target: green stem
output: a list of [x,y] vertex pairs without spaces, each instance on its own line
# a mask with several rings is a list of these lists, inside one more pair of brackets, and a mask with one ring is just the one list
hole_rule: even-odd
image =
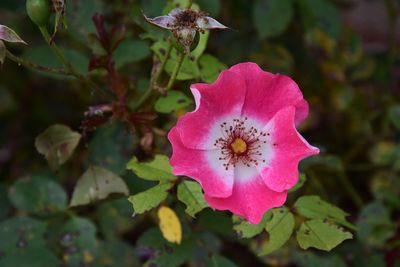
[[161,65],[157,68],[156,73],[151,77],[150,84],[150,88],[148,89],[152,90],[154,89],[158,81],[159,77],[164,69],[166,64],[168,60],[172,50],[172,45],[170,41],[167,49],[165,58],[161,63]]
[[28,68],[30,68],[49,73],[57,74],[62,75],[73,76],[73,74],[63,69],[59,69],[46,67],[21,58],[16,56],[10,52],[11,51],[6,50],[6,57],[12,61],[18,64],[18,65],[22,65]]
[[361,209],[362,208],[364,204],[362,199],[352,184],[351,184],[346,175],[343,171],[340,171],[338,174],[339,181],[346,191],[352,200],[359,209]]
[[43,37],[48,45],[49,45],[53,52],[62,63],[74,76],[78,77],[79,75],[79,73],[77,73],[69,61],[67,60],[62,52],[54,42],[51,42],[51,38],[46,26],[40,26],[39,29]]
[[39,29],[43,37],[52,50],[55,55],[71,74],[84,83],[90,88],[94,90],[103,91],[101,92],[108,94],[109,96],[111,92],[103,90],[99,87],[94,82],[78,72],[66,58],[63,53],[61,49],[53,42],[51,42],[51,38],[46,26],[40,26]]
[[328,196],[327,190],[325,188],[323,184],[315,173],[314,171],[310,170],[307,172],[307,176],[311,177],[310,178],[311,184],[315,189],[315,191],[319,192],[324,198],[327,198]]
[[185,55],[184,53],[180,53],[177,60],[175,67],[168,83],[166,89],[165,87],[165,91],[167,91],[171,89],[175,81],[181,67],[184,59]]
[[152,87],[150,85],[149,88],[147,90],[136,103],[133,107],[132,110],[134,111],[140,108],[146,101],[151,95],[152,91]]
[[151,75],[149,86],[147,90],[137,102],[133,108],[133,110],[136,110],[142,106],[151,95],[157,84],[159,78],[161,74],[165,67],[166,63],[168,60],[172,50],[172,45],[173,44],[169,43],[164,60],[161,62],[160,66],[157,67],[155,73]]

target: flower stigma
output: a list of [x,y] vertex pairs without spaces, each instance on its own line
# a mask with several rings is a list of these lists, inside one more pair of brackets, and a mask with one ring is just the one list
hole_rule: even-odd
[[243,139],[239,138],[236,138],[231,144],[231,148],[233,149],[234,153],[238,154],[242,154],[242,153],[246,152],[247,148],[247,144],[246,143]]

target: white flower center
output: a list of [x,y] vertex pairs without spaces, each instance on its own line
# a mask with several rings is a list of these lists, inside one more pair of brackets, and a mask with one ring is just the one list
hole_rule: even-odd
[[[267,131],[262,131],[253,123],[249,123],[247,116],[243,119],[234,119],[230,122],[224,121],[220,124],[220,132],[213,145],[215,147],[220,149],[220,155],[218,160],[223,162],[223,167],[227,170],[231,167],[236,167],[238,164],[249,167],[255,167],[263,163],[265,164],[270,157],[271,152],[269,154],[271,144],[270,140],[270,133]],[[277,144],[272,144],[274,147]]]

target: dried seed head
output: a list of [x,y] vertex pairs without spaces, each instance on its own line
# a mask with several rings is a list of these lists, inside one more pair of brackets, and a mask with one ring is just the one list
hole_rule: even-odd
[[227,29],[227,27],[220,23],[216,20],[208,16],[205,12],[192,10],[193,9],[185,9],[175,8],[167,15],[153,18],[149,18],[144,15],[145,19],[150,23],[162,28],[170,30],[179,43],[184,47],[185,53],[190,53],[190,47],[192,44],[197,32],[201,32],[202,34],[205,30],[216,29]]

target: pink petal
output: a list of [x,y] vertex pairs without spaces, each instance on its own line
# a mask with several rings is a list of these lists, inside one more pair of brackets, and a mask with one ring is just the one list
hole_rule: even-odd
[[179,118],[177,125],[183,144],[187,147],[195,149],[213,149],[213,145],[209,145],[213,142],[212,130],[217,126],[219,127],[218,123],[223,117],[239,118],[243,104],[246,89],[244,79],[239,75],[230,71],[223,71],[219,76],[216,82],[209,84],[195,84],[190,87],[196,103],[196,109],[192,112],[190,112]]
[[219,151],[208,151],[192,149],[185,147],[182,142],[177,127],[173,127],[169,133],[168,138],[171,143],[173,148],[173,153],[169,163],[173,166],[173,173],[176,175],[184,175],[192,178],[199,182],[205,193],[211,196],[218,197],[226,197],[231,195],[233,184],[233,170],[225,170],[215,157],[219,157]]
[[243,217],[251,223],[258,224],[266,211],[272,208],[282,206],[286,200],[287,192],[275,192],[268,188],[263,182],[261,177],[258,176],[253,179],[243,182],[235,181],[233,189],[232,195],[227,198],[218,198],[205,194],[205,199],[211,207],[220,210],[229,210],[233,213]]
[[291,188],[297,183],[298,177],[298,164],[301,159],[319,153],[319,149],[310,145],[296,130],[294,121],[295,113],[295,107],[289,106],[279,111],[263,130],[270,132],[274,151],[272,159],[268,162],[268,167],[261,170],[261,175],[266,185],[271,189],[278,192],[286,191]]
[[296,124],[300,123],[308,116],[308,105],[296,83],[289,77],[281,74],[273,74],[262,70],[257,64],[249,62],[233,65],[229,70],[242,75],[246,82],[247,88],[246,99],[242,113],[245,116],[255,117],[260,120],[261,123],[265,124],[281,109],[287,106],[296,106]]

